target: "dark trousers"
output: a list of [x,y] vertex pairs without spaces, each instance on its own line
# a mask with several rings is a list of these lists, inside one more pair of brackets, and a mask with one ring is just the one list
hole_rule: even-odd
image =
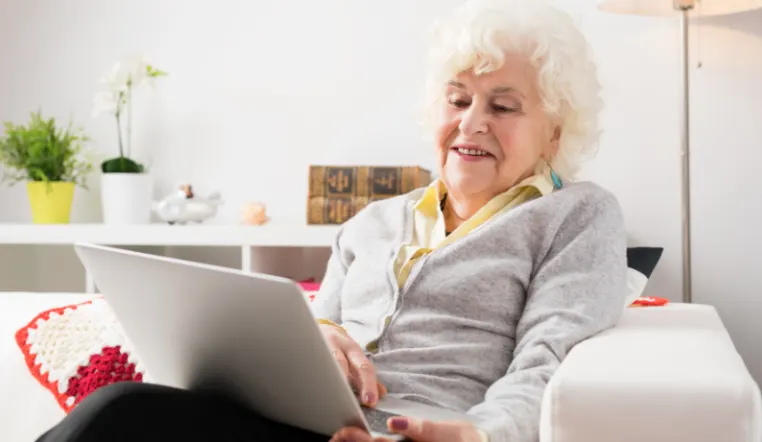
[[166,441],[201,442],[286,441],[295,440],[307,442],[327,442],[330,438],[270,421],[235,403],[209,394],[188,391],[152,384],[133,382],[121,382],[102,387],[89,395],[58,424],[40,437],[36,442],[119,442],[123,441],[140,442]]

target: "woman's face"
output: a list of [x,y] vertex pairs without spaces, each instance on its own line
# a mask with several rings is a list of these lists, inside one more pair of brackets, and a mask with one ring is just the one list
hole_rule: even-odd
[[496,71],[478,76],[469,71],[452,79],[446,87],[436,137],[440,155],[441,178],[450,192],[461,198],[473,198],[486,202],[534,173],[535,166],[543,159],[550,159],[557,148],[559,133],[541,108],[541,99],[537,84],[537,73],[526,57],[507,53],[503,67]]

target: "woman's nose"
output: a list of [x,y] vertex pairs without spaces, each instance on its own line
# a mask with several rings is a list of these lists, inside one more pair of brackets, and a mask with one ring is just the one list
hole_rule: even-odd
[[488,124],[487,115],[476,107],[472,105],[472,106],[463,112],[461,121],[459,125],[459,129],[464,135],[469,136],[481,133],[486,133],[488,129]]

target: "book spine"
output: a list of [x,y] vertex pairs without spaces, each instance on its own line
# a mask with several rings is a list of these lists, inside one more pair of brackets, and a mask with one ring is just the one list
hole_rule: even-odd
[[347,198],[341,197],[328,197],[316,196],[308,198],[307,217],[307,224],[314,225],[323,225],[330,224],[335,225],[344,223],[365,207],[373,199],[366,197],[351,197]]
[[418,167],[389,167],[367,166],[310,166],[308,197],[345,198],[361,197],[372,198],[384,198],[407,193],[417,188],[428,186],[431,181],[431,174],[428,170]]
[[359,196],[357,190],[358,188],[357,183],[358,167],[352,167],[314,166],[310,166],[308,197],[347,197]]

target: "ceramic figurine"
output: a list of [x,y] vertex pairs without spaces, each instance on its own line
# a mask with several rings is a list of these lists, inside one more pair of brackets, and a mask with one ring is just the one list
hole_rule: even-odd
[[181,186],[180,185],[180,190],[182,190],[185,194],[186,198],[194,198],[192,187],[190,184],[185,184]]
[[244,205],[243,212],[243,218],[242,223],[248,225],[262,225],[268,222],[269,220],[266,213],[266,208],[264,204],[260,203],[248,203]]
[[195,195],[190,185],[183,185],[168,195],[160,201],[154,203],[154,211],[160,219],[170,224],[200,223],[205,221],[216,215],[218,207],[223,203],[218,192],[211,193],[207,198],[201,198]]

